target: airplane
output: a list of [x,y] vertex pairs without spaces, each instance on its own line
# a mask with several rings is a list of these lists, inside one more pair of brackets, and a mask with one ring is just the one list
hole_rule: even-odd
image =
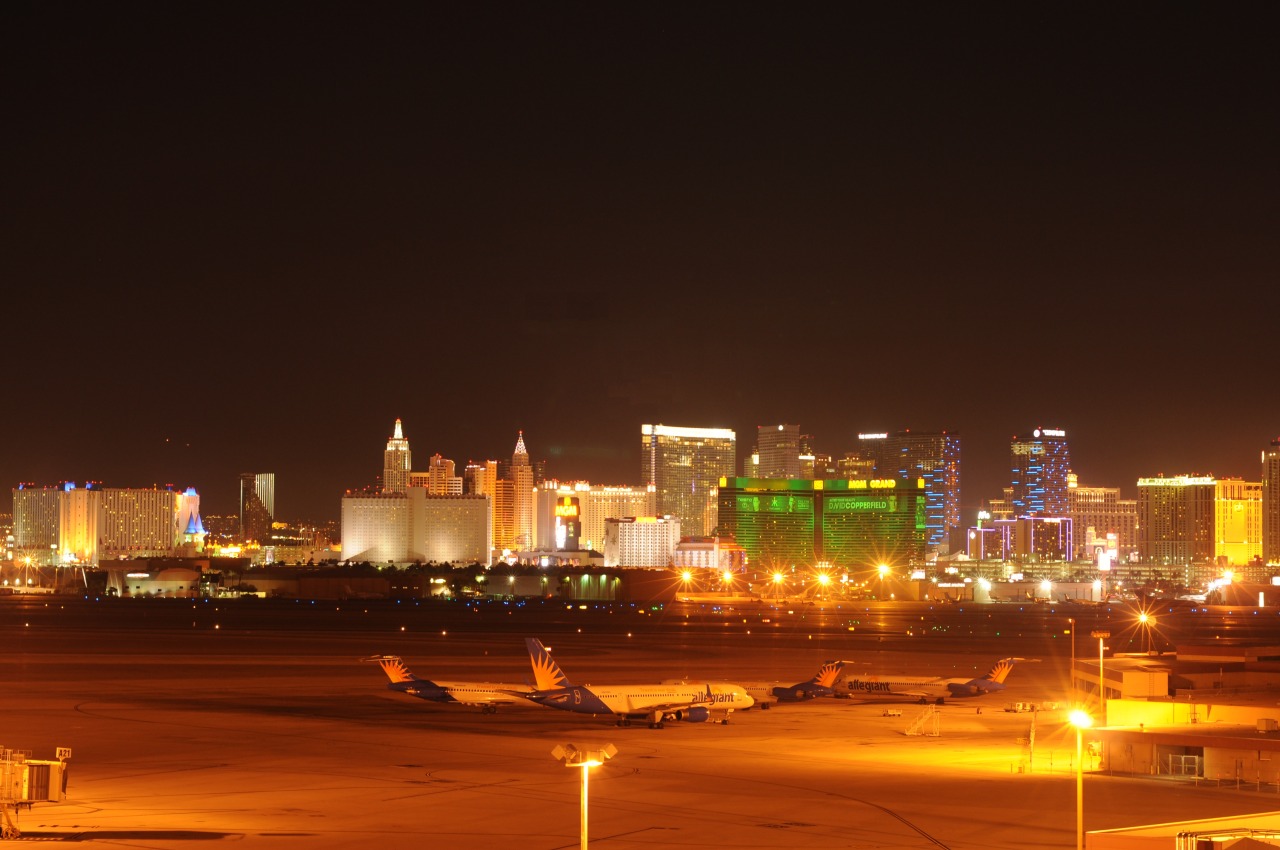
[[388,689],[434,702],[459,704],[481,708],[481,712],[487,714],[496,713],[498,706],[531,705],[525,697],[529,690],[526,686],[494,683],[430,680],[420,678],[410,671],[399,656],[382,655],[370,657],[362,660],[378,662],[389,679]]
[[910,676],[884,676],[872,675],[846,678],[838,692],[841,697],[861,699],[884,698],[900,700],[909,699],[922,703],[933,702],[940,705],[948,698],[972,698],[1003,690],[1005,686],[1004,682],[1018,659],[1014,658],[1000,659],[985,675],[975,678],[953,678]]
[[618,726],[630,726],[633,720],[647,720],[649,728],[663,728],[665,721],[704,722],[710,720],[713,712],[724,712],[721,724],[726,724],[733,709],[747,709],[755,703],[741,686],[728,683],[679,683],[643,685],[574,686],[550,655],[550,651],[537,638],[526,638],[534,676],[534,689],[526,698],[550,708],[594,715],[601,714],[615,716]]
[[[744,682],[741,686],[762,710],[768,710],[774,702],[800,702],[822,697],[836,697],[836,686],[846,661],[827,661],[810,680],[788,686],[783,686],[776,682]],[[677,684],[685,680],[667,680],[662,684]]]

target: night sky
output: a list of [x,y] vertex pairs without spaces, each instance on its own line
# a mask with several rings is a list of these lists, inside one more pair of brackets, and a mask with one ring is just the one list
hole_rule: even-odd
[[1066,428],[1081,483],[1135,491],[1139,475],[1199,473],[1259,480],[1259,452],[1280,433],[1276,334],[1280,184],[1279,54],[1273,4],[510,4],[81,4],[7,3],[3,11],[3,308],[9,357],[0,443],[0,485],[94,479],[108,486],[196,486],[205,514],[234,512],[239,472],[276,472],[279,517],[336,519],[343,490],[374,484],[395,418],[401,417],[419,468],[435,451],[455,460],[509,458],[519,431],[555,477],[638,484],[641,423],[735,428],[744,455],[759,424],[796,423],[838,457],[865,431],[953,429],[964,438],[964,505],[971,511],[1006,484],[1009,437],[1037,426]]

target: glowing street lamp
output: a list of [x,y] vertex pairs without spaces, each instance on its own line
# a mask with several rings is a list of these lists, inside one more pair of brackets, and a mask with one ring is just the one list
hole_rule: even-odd
[[1151,631],[1155,622],[1154,616],[1150,615],[1145,611],[1139,614],[1138,620],[1146,634],[1146,651],[1149,656],[1152,651],[1152,640]]
[[1084,729],[1092,726],[1092,718],[1087,712],[1077,709],[1070,713],[1069,720],[1076,730],[1076,795],[1077,799],[1076,816],[1077,850],[1083,850],[1084,846],[1083,815],[1083,766],[1082,759],[1083,753],[1082,738]]
[[580,750],[573,744],[558,745],[551,751],[556,760],[563,760],[567,768],[581,768],[582,772],[580,827],[580,847],[584,850],[588,847],[588,772],[590,768],[598,766],[618,753],[616,747],[611,743],[598,750]]

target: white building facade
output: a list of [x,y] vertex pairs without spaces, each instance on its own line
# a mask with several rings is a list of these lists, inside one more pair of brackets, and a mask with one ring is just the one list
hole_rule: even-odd
[[32,557],[33,563],[97,565],[101,560],[122,557],[161,557],[174,555],[184,544],[184,533],[192,524],[199,526],[199,497],[193,487],[181,492],[168,489],[142,488],[103,488],[93,483],[82,487],[69,483],[54,487],[14,489],[14,558]]
[[609,567],[657,567],[664,568],[670,565],[681,536],[680,519],[670,516],[663,517],[645,516],[606,519],[604,535],[604,566]]
[[342,499],[342,557],[344,561],[398,564],[421,563],[490,563],[492,550],[489,497],[484,495],[431,495],[423,487],[409,487],[405,493],[349,496]]

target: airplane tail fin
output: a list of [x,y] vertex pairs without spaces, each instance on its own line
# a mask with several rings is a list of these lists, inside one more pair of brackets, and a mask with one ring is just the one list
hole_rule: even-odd
[[996,662],[992,669],[981,678],[1000,684],[1003,684],[1011,671],[1016,659],[1012,658],[1005,658]]
[[552,658],[549,650],[536,638],[526,638],[526,644],[529,652],[534,678],[534,687],[538,690],[548,690],[571,686],[570,682]]
[[822,687],[831,688],[835,685],[840,675],[845,661],[826,661],[811,681],[811,682]]
[[407,667],[399,656],[384,655],[382,656],[373,656],[364,660],[378,662],[392,684],[413,681],[417,678]]

